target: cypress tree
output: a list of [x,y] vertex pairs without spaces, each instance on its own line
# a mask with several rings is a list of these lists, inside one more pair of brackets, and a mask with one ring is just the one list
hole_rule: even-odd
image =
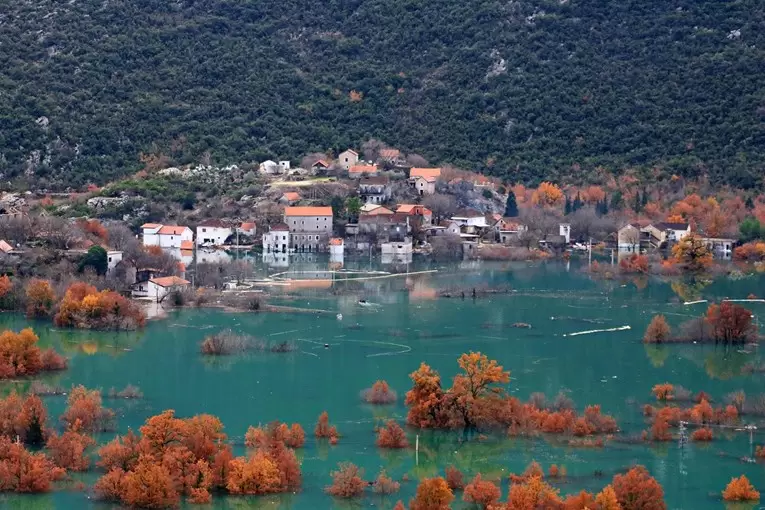
[[583,206],[583,202],[582,201],[579,193],[577,193],[572,205],[572,212],[576,212],[578,210]]
[[504,216],[507,217],[517,217],[519,213],[516,200],[516,197],[512,189],[508,189],[508,194]]
[[615,191],[611,197],[611,201],[610,208],[613,210],[621,210],[623,207],[623,196],[621,191]]
[[572,207],[571,202],[568,196],[566,194],[565,198],[564,215],[569,215],[572,211]]

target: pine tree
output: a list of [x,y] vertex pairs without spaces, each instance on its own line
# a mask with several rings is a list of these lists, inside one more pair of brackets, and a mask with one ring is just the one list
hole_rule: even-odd
[[643,207],[647,204],[649,200],[649,196],[647,191],[644,188],[642,195],[641,206]]
[[576,212],[578,210],[583,206],[583,202],[582,201],[579,193],[578,192],[572,205],[572,212]]
[[633,206],[633,210],[637,213],[638,213],[642,210],[640,192],[636,192]]
[[508,194],[504,216],[507,217],[517,217],[519,213],[516,200],[516,197],[512,189],[508,189]]
[[564,215],[568,215],[571,214],[572,210],[572,205],[570,200],[568,196],[566,196],[565,199],[564,211]]
[[747,209],[752,209],[754,208],[754,204],[753,200],[751,196],[749,196],[746,198],[745,205]]

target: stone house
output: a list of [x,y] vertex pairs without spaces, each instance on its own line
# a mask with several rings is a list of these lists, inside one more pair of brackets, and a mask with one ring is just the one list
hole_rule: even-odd
[[291,246],[295,251],[327,251],[330,236],[333,230],[333,217],[332,208],[328,206],[314,207],[293,207],[285,207],[284,220],[289,229]]
[[163,248],[182,248],[183,242],[193,242],[193,232],[188,226],[171,226],[153,223],[142,224],[143,242],[143,246],[159,246]]
[[297,192],[285,192],[278,200],[279,203],[284,204],[291,205],[301,200],[301,195]]
[[152,278],[147,281],[141,281],[133,285],[132,294],[133,298],[148,298],[160,302],[171,292],[178,289],[187,288],[191,282],[176,276],[167,276],[165,277],[156,277]]
[[410,185],[416,189],[419,195],[433,194],[436,190],[436,183],[441,177],[441,168],[422,168],[414,167],[410,169],[409,178]]
[[344,170],[348,171],[354,165],[358,164],[359,159],[359,155],[354,150],[349,149],[339,154],[337,162]]

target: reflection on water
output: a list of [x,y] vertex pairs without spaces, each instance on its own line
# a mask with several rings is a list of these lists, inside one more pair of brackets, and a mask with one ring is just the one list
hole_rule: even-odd
[[[652,385],[665,382],[708,393],[719,403],[725,395],[742,388],[749,396],[763,393],[763,375],[744,368],[763,364],[759,354],[694,345],[645,346],[639,341],[653,314],[663,313],[674,328],[691,317],[703,314],[706,305],[684,306],[681,301],[762,294],[764,277],[673,284],[653,279],[599,281],[590,278],[575,261],[568,269],[564,263],[505,262],[473,265],[426,262],[416,257],[408,264],[382,267],[374,258],[346,256],[342,259],[345,276],[329,278],[324,271],[337,270],[337,262],[318,254],[288,255],[285,262],[259,256],[253,262],[258,279],[287,270],[325,280],[322,285],[279,287],[272,301],[293,307],[328,310],[330,314],[228,314],[215,309],[173,311],[167,320],[150,322],[145,331],[121,334],[56,330],[49,323],[33,323],[43,346],[52,345],[70,357],[70,369],[44,379],[67,388],[74,384],[105,389],[139,386],[145,398],[131,403],[107,398],[106,404],[118,410],[119,432],[138,428],[148,416],[174,408],[179,416],[210,413],[220,417],[230,437],[241,438],[249,426],[276,420],[300,423],[309,432],[321,411],[328,411],[342,438],[336,447],[310,438],[301,454],[305,485],[299,494],[271,498],[217,498],[213,508],[295,508],[296,509],[338,508],[322,490],[330,482],[329,472],[340,461],[354,462],[365,469],[370,480],[384,467],[395,480],[406,476],[400,494],[390,503],[369,497],[360,504],[391,505],[397,498],[406,501],[413,495],[417,477],[441,474],[449,464],[472,476],[479,471],[492,478],[522,471],[531,460],[539,461],[546,471],[551,464],[565,465],[568,472],[566,481],[555,482],[564,494],[585,489],[598,491],[614,473],[633,463],[644,464],[664,486],[670,508],[719,508],[719,499],[707,497],[720,491],[733,475],[747,474],[756,486],[765,486],[762,467],[739,462],[750,450],[748,435],[729,431],[715,435],[714,445],[703,446],[691,443],[681,450],[675,443],[657,446],[613,440],[602,448],[576,448],[548,438],[508,438],[503,433],[479,440],[478,436],[421,431],[419,456],[413,446],[402,451],[381,451],[375,447],[375,425],[391,417],[403,422],[407,411],[403,403],[410,375],[424,360],[449,381],[457,370],[456,357],[470,350],[485,352],[512,372],[508,392],[524,400],[537,391],[551,396],[566,388],[580,410],[587,404],[602,404],[603,411],[615,416],[626,436],[638,436],[647,426],[641,406],[651,400]],[[208,333],[230,328],[262,339],[284,339],[298,343],[300,351],[289,354],[209,358],[199,355],[199,344]],[[100,508],[79,491],[63,491],[41,497],[0,496],[8,508]],[[380,407],[363,404],[358,393],[378,379],[386,379],[400,396],[396,404]],[[441,290],[508,288],[509,293],[467,296],[466,299],[439,297]],[[21,315],[0,316],[5,326],[20,329],[29,323]],[[46,397],[54,421],[63,408],[65,397]],[[630,325],[631,329],[565,337],[571,333]],[[765,312],[765,303],[748,303],[755,315]],[[361,280],[351,272],[385,271]],[[411,445],[419,431],[408,429]],[[0,390],[7,393],[14,385],[6,382]],[[28,387],[28,380],[17,383],[19,390]],[[375,306],[361,306],[360,298]]]

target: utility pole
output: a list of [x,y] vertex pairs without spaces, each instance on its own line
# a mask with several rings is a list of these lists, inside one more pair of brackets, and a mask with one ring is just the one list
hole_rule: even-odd
[[758,428],[753,424],[749,424],[744,428],[749,431],[750,456],[745,460],[750,463],[755,463],[756,461],[754,457],[753,432]]
[[591,267],[592,259],[592,239],[590,236],[589,240],[588,253],[588,262]]

